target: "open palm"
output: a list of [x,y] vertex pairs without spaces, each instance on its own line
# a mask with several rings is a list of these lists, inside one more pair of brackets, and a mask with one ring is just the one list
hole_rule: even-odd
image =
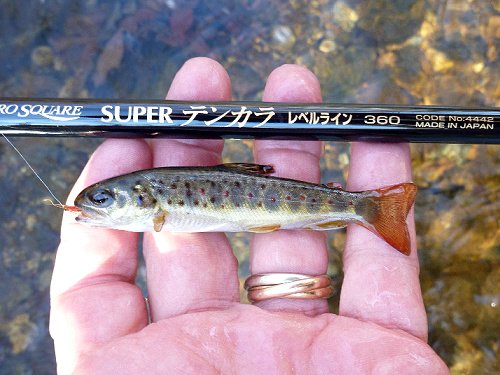
[[[419,284],[413,218],[411,212],[409,218],[413,252],[409,257],[402,255],[369,231],[354,225],[349,227],[344,257],[344,274],[339,315],[329,314],[326,300],[303,300],[275,299],[247,305],[240,303],[236,261],[225,235],[220,233],[175,234],[163,232],[145,234],[143,243],[152,323],[148,325],[148,315],[141,291],[134,283],[137,266],[137,234],[114,230],[88,228],[74,222],[72,214],[65,214],[51,289],[52,304],[50,329],[55,342],[59,373],[105,374],[208,373],[273,374],[277,373],[382,374],[429,374],[448,373],[448,369],[427,344],[427,324]],[[108,140],[102,144],[92,157],[72,191],[70,202],[83,187],[102,179],[144,168],[179,165],[213,165],[219,163],[224,142],[217,140]],[[299,231],[278,231],[274,233],[254,235],[251,247],[251,273],[288,272],[317,275],[326,273],[328,259],[324,233]],[[348,189],[363,190],[411,180],[411,170],[408,144],[360,144],[352,145]],[[322,145],[318,142],[282,141],[255,141],[255,158],[258,163],[274,165],[278,176],[318,182],[320,177],[319,162]],[[218,63],[205,57],[189,60],[178,72],[167,95],[168,99],[225,101],[231,99],[231,87],[228,75]],[[321,98],[319,83],[312,73],[298,66],[285,65],[271,73],[264,91],[265,101],[319,102]]]

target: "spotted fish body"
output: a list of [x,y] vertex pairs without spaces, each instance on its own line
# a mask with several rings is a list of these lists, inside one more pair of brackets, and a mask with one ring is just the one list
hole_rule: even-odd
[[234,232],[238,231],[267,232],[282,229],[328,230],[346,226],[350,222],[357,223],[376,233],[401,252],[408,254],[410,250],[409,237],[405,220],[414,200],[416,189],[412,183],[405,183],[386,188],[362,192],[350,192],[328,186],[270,176],[274,171],[271,166],[251,164],[225,164],[212,167],[170,167],[142,170],[96,183],[82,191],[75,200],[75,205],[80,211],[77,221],[95,226],[141,232],[167,230],[177,232]]

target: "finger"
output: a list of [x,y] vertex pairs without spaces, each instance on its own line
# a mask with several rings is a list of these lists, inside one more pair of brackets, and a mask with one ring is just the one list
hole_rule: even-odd
[[[412,210],[407,219],[413,249],[409,257],[398,252],[383,240],[369,231],[357,225],[349,225],[344,256],[344,278],[340,302],[340,314],[374,322],[389,327],[397,327],[425,340],[427,336],[427,325],[418,276],[419,266],[416,252],[414,219]],[[366,190],[412,180],[409,144],[383,144],[353,143],[351,150],[351,159],[348,182],[348,189],[352,191]]]
[[[237,276],[237,263],[224,233],[200,233],[178,234],[162,232],[145,235],[144,250],[146,260],[148,291],[151,304],[152,317],[154,321],[195,310],[222,308],[231,303],[239,301],[239,284]],[[224,68],[215,61],[205,58],[196,58],[186,62],[175,77],[167,96],[168,99],[226,101],[231,99],[230,80]],[[184,165],[188,166],[211,165],[220,163],[223,141],[215,140],[158,140],[153,143],[154,166]]]
[[[301,273],[311,275],[320,275],[326,273],[328,262],[326,242],[324,234],[317,232],[298,231],[281,231],[265,234],[258,234],[254,236],[251,246],[250,265],[252,274],[275,272],[282,272]],[[322,150],[321,142],[287,141],[266,141],[255,141],[254,153],[256,161],[261,164],[270,164],[274,166],[278,176],[314,182],[319,182],[320,178],[319,160]],[[320,84],[314,74],[302,67],[294,65],[284,65],[272,72],[268,79],[265,89],[263,99],[267,101],[310,102],[321,102]],[[304,300],[274,299],[256,303],[263,308],[279,311],[301,311],[309,315],[319,314],[328,311],[328,306],[326,300]]]
[[[143,297],[139,288],[134,285],[137,263],[137,234],[117,230],[89,228],[74,221],[74,214],[65,212],[61,230],[61,241],[57,254],[51,285],[51,304],[50,331],[55,343],[58,365],[61,373],[66,373],[73,367],[80,352],[143,328],[147,323],[147,314]],[[89,185],[100,180],[139,169],[151,167],[151,159],[148,146],[145,142],[137,140],[108,140],[99,147],[91,158],[71,192],[68,202],[70,205],[80,190]]]

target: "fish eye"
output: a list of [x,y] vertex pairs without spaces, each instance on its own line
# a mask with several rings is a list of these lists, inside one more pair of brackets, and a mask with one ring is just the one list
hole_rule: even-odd
[[101,189],[94,192],[89,196],[89,200],[95,205],[101,207],[106,207],[110,206],[113,202],[114,197],[110,190],[105,189]]

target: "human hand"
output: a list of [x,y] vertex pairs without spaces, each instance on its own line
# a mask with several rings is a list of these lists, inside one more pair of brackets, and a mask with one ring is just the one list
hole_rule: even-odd
[[[134,283],[137,267],[138,234],[108,229],[89,228],[76,223],[70,214],[65,213],[51,288],[51,334],[54,339],[59,372],[84,374],[227,373],[269,374],[273,373],[396,374],[433,374],[448,373],[446,366],[427,344],[427,323],[419,285],[413,212],[408,216],[413,251],[409,257],[402,255],[369,231],[356,225],[349,226],[344,257],[344,272],[339,315],[329,314],[326,300],[273,299],[250,305],[240,303],[237,263],[224,233],[145,233],[143,245],[152,323],[148,325],[148,315],[141,291]],[[162,166],[185,165],[211,165],[220,163],[223,140],[107,140],[95,152],[72,191],[70,202],[82,188],[99,180],[140,169]],[[250,257],[252,274],[271,272],[287,272],[317,275],[326,274],[328,260],[325,236],[320,232],[298,231],[278,231],[253,236]],[[411,180],[409,148],[406,144],[358,144],[352,146],[348,190],[364,190]],[[290,141],[255,141],[255,162],[274,165],[278,176],[316,182],[320,179],[319,161],[322,145],[318,142]],[[217,63],[205,57],[189,60],[178,72],[167,95],[167,99],[226,101],[231,99],[230,81],[226,71]],[[286,65],[275,70],[268,79],[263,99],[267,101],[319,102],[321,98],[319,83],[312,73],[298,66]]]

